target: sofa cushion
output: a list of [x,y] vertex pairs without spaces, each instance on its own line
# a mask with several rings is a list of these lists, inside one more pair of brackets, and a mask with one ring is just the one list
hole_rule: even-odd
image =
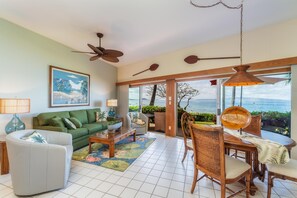
[[75,124],[71,122],[68,118],[62,118],[63,121],[65,125],[68,129],[76,129],[76,128]]
[[57,116],[54,117],[50,119],[49,120],[49,124],[50,126],[61,127],[65,127],[64,123],[63,122],[61,117]]
[[79,129],[74,129],[68,130],[68,133],[72,134],[72,138],[74,139],[82,137],[86,135],[88,135],[88,129],[86,128],[77,128]]
[[76,118],[74,117],[70,117],[72,118],[69,118],[72,123],[77,127],[75,128],[81,128],[82,127],[82,123]]
[[96,112],[101,112],[101,109],[99,108],[95,108],[97,109],[91,109],[87,110],[88,122],[88,123],[92,123],[96,122]]
[[77,110],[75,111],[70,111],[69,113],[71,117],[74,117],[78,119],[82,124],[86,124],[88,123],[88,119],[86,110]]
[[54,117],[61,117],[61,118],[63,117],[70,118],[69,112],[67,111],[64,111],[60,112],[56,112],[42,113],[37,116],[39,124],[40,125],[42,126],[49,125],[49,120]]
[[99,131],[103,129],[105,129],[103,125],[103,123],[93,123],[89,124],[84,124],[83,127],[87,128],[89,130],[89,134],[91,134]]

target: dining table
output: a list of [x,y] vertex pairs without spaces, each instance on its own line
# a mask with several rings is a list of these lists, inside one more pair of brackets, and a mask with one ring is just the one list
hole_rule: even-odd
[[[225,132],[224,135],[224,143],[226,151],[227,153],[231,149],[242,151],[245,153],[245,159],[247,163],[251,165],[252,169],[252,178],[250,184],[250,193],[251,195],[255,195],[257,188],[254,183],[253,179],[257,177],[265,179],[264,178],[265,174],[264,170],[260,171],[259,167],[258,154],[257,147],[253,143],[243,140],[238,137],[234,136],[229,133]],[[267,131],[262,130],[261,133],[261,137],[268,140],[273,141],[285,146],[288,149],[289,155],[291,150],[295,145],[296,147],[296,142],[292,139],[286,136],[279,134]]]

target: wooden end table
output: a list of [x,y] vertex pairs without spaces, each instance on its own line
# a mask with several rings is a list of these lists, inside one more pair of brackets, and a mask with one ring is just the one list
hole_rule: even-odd
[[89,137],[89,153],[91,153],[91,147],[92,143],[100,143],[109,145],[109,158],[114,157],[115,145],[115,143],[119,142],[119,141],[124,139],[131,135],[133,135],[133,140],[135,143],[136,139],[136,130],[131,128],[132,129],[125,128],[121,128],[120,131],[115,131],[117,132],[112,133],[107,130],[103,131],[104,132],[99,132]]
[[7,148],[6,144],[5,135],[0,135],[0,173],[1,175],[6,174],[10,173],[9,172],[9,163],[8,159]]

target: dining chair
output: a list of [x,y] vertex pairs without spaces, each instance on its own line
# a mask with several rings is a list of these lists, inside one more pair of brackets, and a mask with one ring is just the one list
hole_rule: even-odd
[[261,121],[262,115],[260,114],[258,115],[253,115],[251,118],[251,120],[250,124],[246,127],[242,129],[245,132],[261,137],[261,124],[262,126]]
[[187,155],[188,150],[193,150],[192,142],[190,133],[189,124],[190,122],[194,123],[195,120],[194,119],[189,113],[185,112],[184,112],[181,117],[181,125],[184,141],[185,148],[184,151],[184,155],[182,161],[183,162]]
[[271,189],[273,186],[273,179],[278,178],[285,180],[290,180],[296,182],[297,182],[297,173],[296,169],[297,165],[297,160],[292,159],[286,164],[266,164],[268,172],[268,187],[267,198],[270,198],[271,196]]
[[223,129],[222,127],[214,127],[205,125],[191,124],[190,127],[190,131],[192,139],[194,154],[194,177],[191,190],[191,193],[193,193],[197,183],[203,176],[197,180],[198,175],[198,171],[202,171],[213,181],[221,185],[221,198],[224,198],[226,195],[226,184],[233,183],[238,181],[244,177],[246,181],[246,187],[236,192],[229,189],[233,194],[228,197],[230,197],[240,193],[246,190],[246,197],[249,197],[250,189],[251,169],[250,165],[238,159],[233,158],[225,154],[224,142]]

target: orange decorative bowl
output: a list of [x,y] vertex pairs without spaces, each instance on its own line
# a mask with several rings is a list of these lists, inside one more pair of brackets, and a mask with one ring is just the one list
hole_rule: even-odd
[[224,110],[220,118],[223,126],[229,129],[238,130],[246,127],[250,124],[251,120],[251,115],[249,111],[242,107],[237,106],[233,106]]

